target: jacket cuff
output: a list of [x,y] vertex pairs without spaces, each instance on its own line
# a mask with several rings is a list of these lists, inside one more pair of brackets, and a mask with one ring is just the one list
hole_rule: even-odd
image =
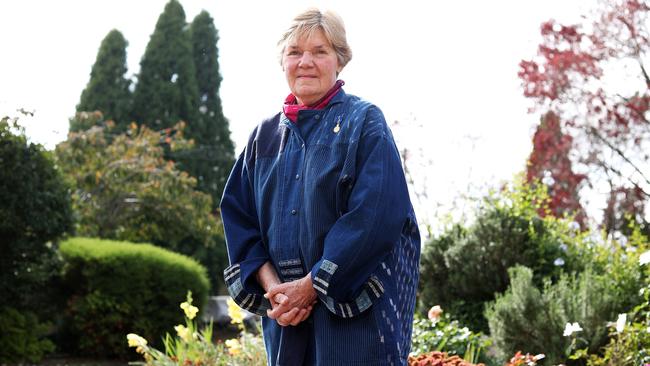
[[370,308],[372,304],[381,297],[384,292],[384,288],[382,283],[377,277],[373,275],[362,285],[361,290],[354,300],[349,302],[345,302],[335,299],[328,295],[331,278],[338,268],[338,265],[328,260],[322,260],[315,265],[312,271],[312,280],[313,286],[319,298],[325,305],[328,310],[335,314],[344,318],[350,318],[358,315]]
[[250,312],[260,316],[267,316],[266,310],[271,309],[270,302],[263,297],[263,292],[251,291],[244,288],[245,277],[242,277],[242,270],[240,264],[239,263],[229,266],[224,272],[224,277],[229,294],[238,306]]

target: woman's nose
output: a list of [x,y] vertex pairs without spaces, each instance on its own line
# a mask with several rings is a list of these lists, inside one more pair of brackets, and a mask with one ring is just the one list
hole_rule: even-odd
[[303,56],[300,58],[299,66],[306,67],[312,65],[313,61],[313,58],[311,53],[309,52],[305,52],[301,55]]

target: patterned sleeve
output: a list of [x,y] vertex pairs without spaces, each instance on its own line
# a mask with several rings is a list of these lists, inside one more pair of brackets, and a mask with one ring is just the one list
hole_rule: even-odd
[[382,114],[376,107],[371,107],[367,114],[364,129],[358,144],[354,171],[343,175],[350,188],[347,198],[347,210],[335,223],[326,236],[322,258],[311,268],[313,286],[320,299],[331,312],[343,317],[354,317],[370,307],[385,291],[382,281],[374,275],[381,264],[399,241],[402,229],[410,213],[410,201],[399,154]]
[[257,271],[270,257],[262,242],[252,190],[251,182],[244,152],[235,164],[226,185],[220,207],[225,233],[230,265],[224,272],[224,278],[230,295],[237,304],[244,309],[261,316],[266,316],[266,310],[271,308],[269,301],[263,297],[264,291],[257,281],[255,275]]

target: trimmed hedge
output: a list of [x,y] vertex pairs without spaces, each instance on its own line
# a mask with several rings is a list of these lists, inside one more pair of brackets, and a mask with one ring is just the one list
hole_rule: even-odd
[[148,244],[139,244],[87,238],[72,238],[61,244],[60,251],[65,260],[63,275],[63,285],[69,299],[65,310],[62,337],[63,347],[76,354],[94,356],[124,358],[129,355],[133,355],[133,351],[128,349],[125,335],[134,332],[159,345],[169,326],[183,322],[183,314],[177,305],[185,299],[187,291],[191,290],[196,303],[201,309],[206,302],[209,288],[206,269],[191,258]]

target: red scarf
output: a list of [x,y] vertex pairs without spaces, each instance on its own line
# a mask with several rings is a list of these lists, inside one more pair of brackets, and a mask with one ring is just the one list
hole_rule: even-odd
[[288,95],[284,102],[283,109],[284,113],[290,121],[296,123],[299,111],[311,109],[312,110],[320,110],[326,107],[330,101],[337,93],[342,87],[345,83],[341,80],[337,80],[333,87],[325,94],[325,96],[315,103],[309,106],[305,105],[297,105],[297,98],[292,94]]

